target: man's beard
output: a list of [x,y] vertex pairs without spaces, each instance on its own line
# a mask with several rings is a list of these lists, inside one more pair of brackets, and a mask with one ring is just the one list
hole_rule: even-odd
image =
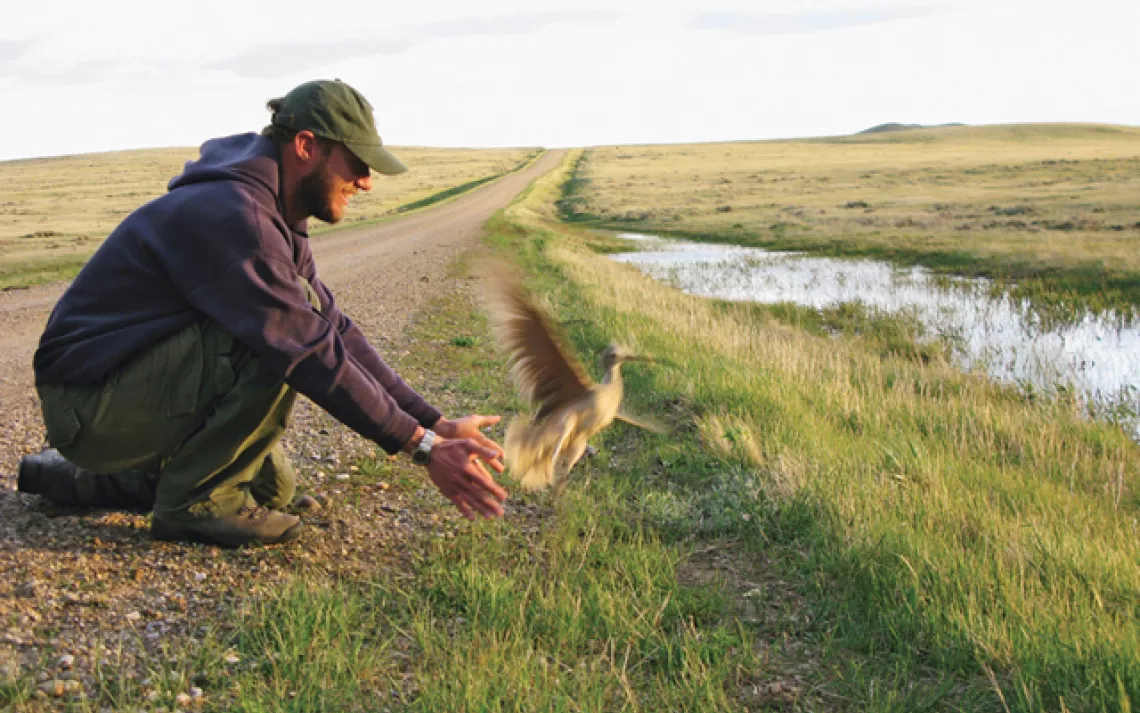
[[327,158],[317,166],[307,175],[302,178],[300,184],[300,198],[306,213],[330,224],[338,222],[343,217],[334,213],[334,207],[332,199],[332,184],[327,167]]

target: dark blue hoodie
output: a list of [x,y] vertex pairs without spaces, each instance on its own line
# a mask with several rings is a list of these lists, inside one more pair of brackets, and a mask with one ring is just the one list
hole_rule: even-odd
[[[337,308],[331,293],[317,276],[304,221],[289,227],[280,210],[278,152],[270,139],[251,133],[210,140],[201,147],[199,160],[188,162],[183,173],[170,182],[168,193],[138,208],[111,233],[64,293],[52,313],[33,360],[37,383],[98,384],[129,356],[205,316],[216,321],[247,346],[290,385],[351,428],[393,453],[413,436],[417,423],[430,427],[441,415],[385,364],[355,324]],[[321,311],[313,309],[297,276],[304,277],[321,298]]]

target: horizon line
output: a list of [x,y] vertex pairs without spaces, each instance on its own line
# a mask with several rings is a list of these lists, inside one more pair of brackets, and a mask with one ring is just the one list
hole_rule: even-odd
[[[1105,122],[1071,121],[1022,121],[982,124],[972,124],[961,122],[949,122],[937,124],[908,124],[904,122],[884,122],[851,133],[755,138],[732,138],[689,141],[622,141],[606,143],[561,145],[509,145],[501,144],[477,146],[470,145],[420,144],[389,144],[391,149],[440,149],[463,150],[539,149],[546,150],[571,149],[590,149],[627,146],[676,146],[789,141],[803,141],[864,136],[873,136],[883,133],[971,128],[1030,126],[1049,126],[1106,127],[1122,129],[1140,129],[1140,125]],[[200,145],[169,145],[83,151],[4,158],[0,158],[0,164],[135,152],[196,150]],[[896,125],[894,129],[873,130]]]

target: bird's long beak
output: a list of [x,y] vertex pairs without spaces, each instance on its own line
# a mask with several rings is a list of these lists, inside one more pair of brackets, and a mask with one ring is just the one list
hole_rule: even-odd
[[656,357],[649,355],[634,355],[624,358],[627,360],[634,361],[638,361],[669,366],[673,366],[673,363],[669,360]]
[[674,364],[668,359],[663,359],[658,357],[650,356],[647,354],[638,354],[638,355],[626,357],[629,362],[648,362],[651,364],[661,364],[667,366],[673,366]]

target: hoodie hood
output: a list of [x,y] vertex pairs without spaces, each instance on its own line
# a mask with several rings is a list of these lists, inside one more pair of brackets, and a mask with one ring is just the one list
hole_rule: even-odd
[[183,172],[168,183],[168,190],[173,191],[185,186],[220,180],[242,182],[263,191],[267,191],[273,196],[273,203],[280,204],[279,152],[271,140],[259,134],[253,132],[208,140],[200,148],[199,159],[186,162]]
[[[263,201],[268,205],[274,206],[279,214],[285,215],[280,192],[280,152],[270,139],[257,133],[250,132],[210,140],[201,145],[199,159],[186,162],[183,172],[168,183],[168,190],[173,191],[186,186],[215,181],[238,181],[264,193]],[[302,219],[289,226],[294,232],[307,237],[307,219]]]

